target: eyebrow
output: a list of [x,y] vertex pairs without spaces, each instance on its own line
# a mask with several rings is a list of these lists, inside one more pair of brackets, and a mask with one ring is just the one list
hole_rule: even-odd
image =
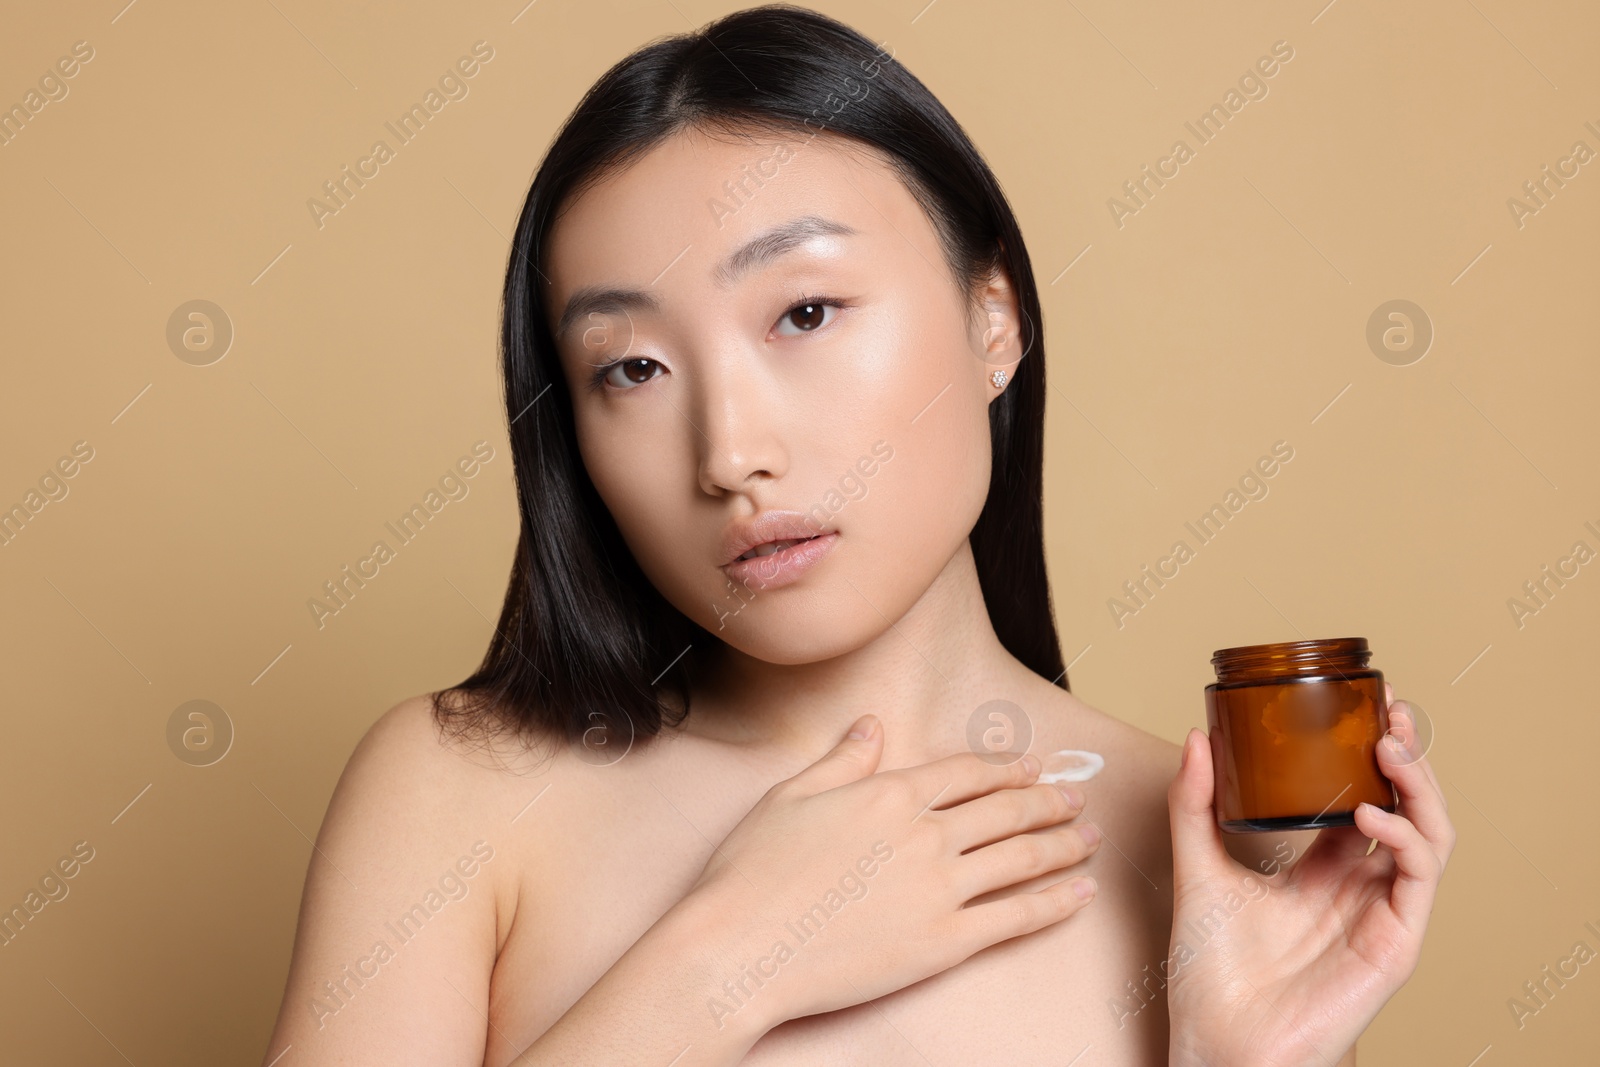
[[[749,272],[764,266],[805,242],[819,236],[854,236],[857,230],[843,223],[817,215],[804,215],[774,227],[756,236],[732,252],[713,268],[712,276],[717,285],[725,288]],[[577,321],[591,314],[654,312],[660,311],[660,300],[645,288],[593,285],[579,288],[568,298],[553,334],[559,338]]]

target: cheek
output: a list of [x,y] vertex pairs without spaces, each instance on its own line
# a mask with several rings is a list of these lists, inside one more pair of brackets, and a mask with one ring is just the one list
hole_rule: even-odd
[[864,405],[847,439],[864,443],[859,456],[880,440],[893,452],[870,476],[861,476],[866,495],[843,503],[836,520],[844,534],[838,563],[847,563],[849,584],[838,578],[831,616],[838,640],[855,646],[884,627],[884,617],[898,618],[918,601],[967,539],[988,495],[991,455],[987,401],[983,379],[960,341],[907,338],[896,366],[883,372],[881,386]]
[[629,448],[623,437],[602,418],[598,419],[577,414],[575,427],[580,457],[592,483],[625,538],[631,543],[644,515],[660,503],[651,496],[652,487],[660,485],[659,452]]
[[[827,499],[844,538],[829,573],[819,572],[819,603],[827,608],[832,639],[850,647],[863,642],[915,604],[968,537],[987,497],[990,474],[989,400],[980,360],[971,350],[958,315],[930,296],[925,302],[903,308],[853,345],[848,362],[835,370],[828,399],[795,435],[814,456],[829,455],[832,461],[817,468],[837,494]],[[887,461],[878,456],[874,474],[858,476],[866,491],[856,500],[839,489],[841,476],[879,440],[893,453]]]
[[872,552],[878,559],[903,561],[887,573],[903,573],[907,580],[929,582],[972,530],[987,495],[990,473],[990,445],[986,413],[981,400],[956,383],[914,423],[904,422],[897,433],[882,435],[894,449],[893,457],[867,482],[871,516]]
[[896,340],[893,364],[878,371],[876,423],[883,428],[868,440],[884,439],[895,454],[869,482],[869,494],[884,496],[875,511],[895,542],[935,554],[940,565],[970,531],[987,496],[990,468],[988,410],[981,363],[971,350],[961,321],[948,305],[929,300],[926,306],[910,309],[904,334]]
[[585,426],[580,420],[578,435],[580,453],[592,483],[614,521],[624,541],[648,579],[670,599],[676,599],[692,560],[687,546],[662,532],[685,529],[694,481],[693,460],[678,454],[679,443],[653,435],[658,444],[647,449],[634,446],[618,432],[609,432],[603,421]]

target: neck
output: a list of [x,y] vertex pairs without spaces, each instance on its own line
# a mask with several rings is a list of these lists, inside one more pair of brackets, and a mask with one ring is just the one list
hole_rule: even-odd
[[[866,646],[826,660],[800,664],[775,664],[752,657],[726,644],[701,685],[697,686],[688,725],[694,732],[728,743],[794,753],[795,759],[812,761],[839,742],[855,719],[869,712],[878,716],[886,730],[881,770],[917,764],[967,749],[967,722],[979,705],[998,698],[1020,702],[1028,684],[1040,681],[1007,651],[996,636],[985,604],[970,543],[966,539],[936,579],[906,613]],[[862,609],[877,616],[879,608],[865,603]]]

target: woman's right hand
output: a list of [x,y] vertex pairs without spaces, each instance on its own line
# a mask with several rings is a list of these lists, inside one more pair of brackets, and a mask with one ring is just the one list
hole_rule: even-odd
[[883,727],[869,714],[834,749],[796,775],[773,786],[721,843],[683,903],[706,903],[706,921],[717,924],[716,941],[728,947],[729,1011],[751,1004],[770,1025],[875,999],[955,965],[982,948],[1060,922],[1092,901],[1095,881],[1085,876],[967,906],[970,900],[1080,862],[1096,850],[1099,835],[1069,822],[1082,810],[1055,784],[1034,784],[1040,764],[1031,755],[1004,765],[967,752],[913,767],[876,773],[883,747]]

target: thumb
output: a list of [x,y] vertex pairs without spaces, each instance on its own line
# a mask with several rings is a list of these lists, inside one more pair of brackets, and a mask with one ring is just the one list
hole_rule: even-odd
[[1168,789],[1169,813],[1173,843],[1174,879],[1180,889],[1188,881],[1203,878],[1216,869],[1218,858],[1228,859],[1214,811],[1214,765],[1207,733],[1193,726],[1185,737],[1183,758],[1178,773]]
[[876,715],[866,714],[856,720],[848,734],[818,760],[794,776],[791,781],[803,786],[807,794],[811,795],[864,778],[875,772],[880,762],[884,732],[880,721]]

